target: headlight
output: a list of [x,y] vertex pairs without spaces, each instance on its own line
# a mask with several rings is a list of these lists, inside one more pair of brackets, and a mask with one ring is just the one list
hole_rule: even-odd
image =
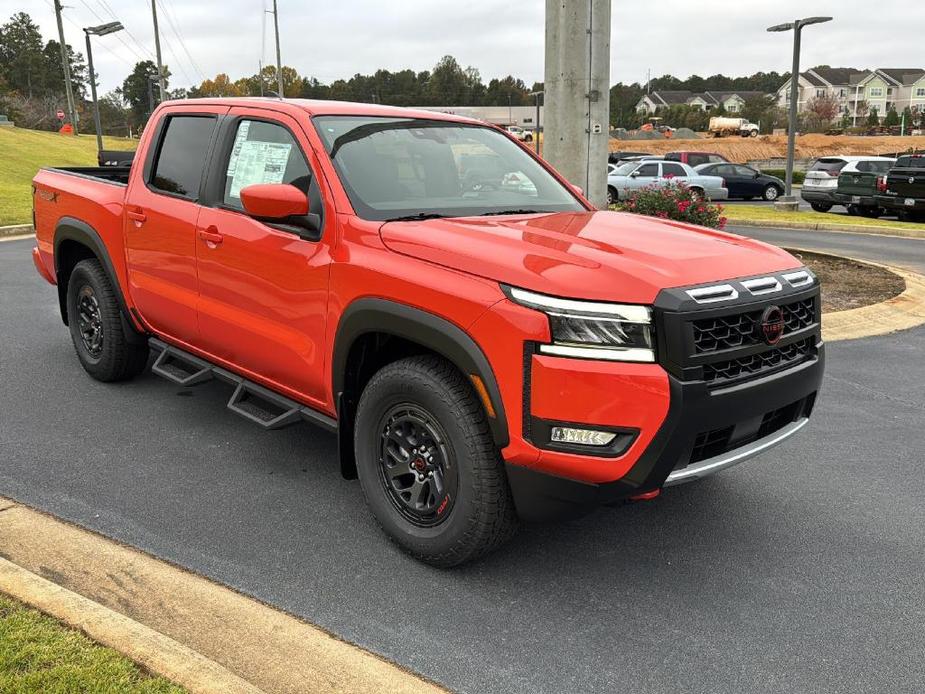
[[639,362],[655,362],[655,357],[653,345],[650,309],[646,306],[617,304],[583,301],[553,297],[513,287],[505,287],[505,292],[511,300],[521,305],[543,311],[549,318],[552,344],[540,345],[540,353],[583,358]]

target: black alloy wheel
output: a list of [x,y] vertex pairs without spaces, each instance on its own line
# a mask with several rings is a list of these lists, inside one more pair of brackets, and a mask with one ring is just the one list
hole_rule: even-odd
[[457,495],[458,481],[457,467],[446,442],[447,438],[436,418],[418,404],[402,403],[391,408],[380,420],[379,472],[380,479],[394,507],[406,520],[419,527],[433,527],[448,517]]
[[92,287],[88,285],[84,285],[78,290],[77,311],[78,329],[81,341],[89,356],[94,359],[98,359],[102,354],[104,337],[102,316],[99,303]]

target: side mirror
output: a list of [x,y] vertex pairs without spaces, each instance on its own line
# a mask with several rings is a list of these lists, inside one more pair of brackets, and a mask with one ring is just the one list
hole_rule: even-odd
[[632,178],[636,178],[640,175],[639,174],[638,170],[634,171],[630,174],[631,179]]
[[752,175],[754,179],[758,179],[761,175],[761,173],[760,172],[756,172]]
[[254,184],[241,189],[240,198],[245,211],[248,215],[260,221],[295,227],[302,231],[296,231],[299,235],[316,241],[321,231],[320,215],[309,213],[309,206],[307,194],[290,184]]

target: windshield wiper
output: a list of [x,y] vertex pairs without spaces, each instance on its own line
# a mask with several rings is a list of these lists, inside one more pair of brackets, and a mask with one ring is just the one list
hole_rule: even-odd
[[386,222],[409,221],[419,221],[424,220],[445,218],[450,215],[446,215],[437,213],[416,213],[416,214],[401,216],[384,220]]
[[541,212],[537,210],[525,209],[511,209],[513,210],[495,211],[483,213],[478,216],[495,216],[504,215],[527,214],[536,214]]

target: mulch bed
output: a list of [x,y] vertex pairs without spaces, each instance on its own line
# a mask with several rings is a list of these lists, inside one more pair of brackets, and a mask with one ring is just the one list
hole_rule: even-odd
[[823,312],[831,312],[851,309],[881,302],[898,295],[905,290],[905,281],[899,276],[882,268],[839,257],[802,251],[790,250],[792,254],[801,259],[820,279]]

